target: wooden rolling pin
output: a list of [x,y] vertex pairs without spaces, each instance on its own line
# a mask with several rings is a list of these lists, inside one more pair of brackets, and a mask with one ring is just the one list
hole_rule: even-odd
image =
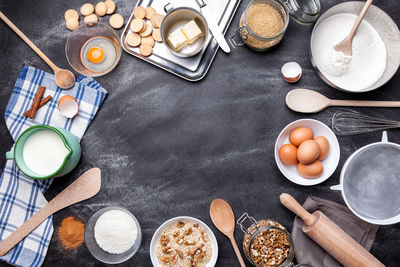
[[338,261],[346,267],[378,267],[385,266],[368,251],[352,238],[333,222],[321,212],[317,211],[311,214],[307,211],[290,195],[286,193],[280,194],[280,200],[283,205],[298,216],[304,221],[303,232],[305,233]]

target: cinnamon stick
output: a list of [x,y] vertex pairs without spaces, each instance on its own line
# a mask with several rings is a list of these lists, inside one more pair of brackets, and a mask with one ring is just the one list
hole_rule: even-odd
[[[52,96],[48,95],[50,96],[48,96],[40,101],[40,103],[38,109],[39,109],[46,104],[52,99]],[[29,117],[29,115],[31,111],[31,109],[30,109],[26,111],[23,115],[27,117]]]
[[39,107],[40,102],[43,96],[44,92],[46,88],[43,86],[39,86],[39,87],[35,96],[32,104],[31,111],[28,117],[32,119],[34,118]]

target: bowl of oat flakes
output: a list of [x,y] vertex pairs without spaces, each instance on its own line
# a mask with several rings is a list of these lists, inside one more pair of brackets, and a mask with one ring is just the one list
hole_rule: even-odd
[[157,267],[176,266],[187,266],[210,267],[214,266],[216,263],[218,255],[218,246],[217,241],[212,231],[204,222],[192,217],[180,216],[171,219],[165,222],[157,229],[152,238],[150,246],[150,255],[153,266]]

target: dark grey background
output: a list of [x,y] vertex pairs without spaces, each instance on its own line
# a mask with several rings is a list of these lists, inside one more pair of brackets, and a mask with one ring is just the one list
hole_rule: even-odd
[[[206,77],[198,83],[188,82],[123,52],[120,63],[112,73],[96,79],[108,90],[109,95],[81,141],[83,154],[80,164],[70,175],[56,180],[46,195],[49,200],[86,170],[96,166],[102,169],[102,189],[96,197],[63,210],[54,216],[55,231],[64,217],[77,214],[84,222],[96,211],[104,206],[121,205],[134,213],[142,226],[143,240],[138,253],[123,266],[150,266],[149,249],[150,240],[157,227],[166,220],[179,215],[195,216],[208,224],[214,232],[219,242],[218,266],[239,266],[228,239],[212,225],[208,211],[210,202],[215,198],[223,198],[231,204],[237,217],[246,212],[258,219],[274,218],[290,229],[295,216],[279,204],[279,193],[289,192],[301,202],[310,194],[343,203],[340,193],[331,191],[329,187],[338,183],[341,167],[349,155],[362,146],[380,140],[381,132],[349,137],[338,137],[341,149],[341,159],[337,170],[331,178],[322,184],[310,187],[298,186],[285,179],[276,166],[273,153],[275,139],[285,125],[299,118],[313,118],[328,124],[336,108],[331,108],[314,115],[303,115],[289,111],[284,102],[285,95],[292,89],[299,87],[314,89],[332,98],[353,99],[400,100],[400,76],[398,72],[385,86],[374,92],[354,95],[337,91],[327,86],[319,79],[311,65],[308,52],[312,26],[302,26],[291,21],[284,39],[277,49],[264,53],[256,53],[243,46],[228,55],[219,51]],[[12,1],[0,0],[0,9],[23,31],[60,67],[69,68],[64,52],[65,43],[70,33],[64,26],[64,11],[70,8],[78,9],[85,1],[24,0]],[[4,23],[0,21],[0,113],[3,114],[17,76],[23,65],[27,64],[51,72],[50,68]],[[400,224],[380,227],[371,252],[387,266],[400,266]],[[100,266],[83,245],[75,252],[63,250],[54,233],[44,266]],[[287,61],[296,61],[303,67],[303,76],[299,83],[291,86],[280,77],[280,67]],[[375,4],[389,14],[398,25],[400,21],[400,2],[376,0]],[[13,143],[3,120],[0,120],[0,155],[4,155]],[[400,119],[400,109],[357,109],[368,114],[393,119]],[[118,12],[128,19],[137,1],[116,0]],[[240,15],[249,1],[243,0],[228,32],[232,33],[237,26]],[[389,130],[389,140],[400,144],[399,130]],[[342,1],[322,0],[322,12]],[[235,237],[241,246],[242,233],[237,227]],[[5,165],[5,156],[0,156],[0,167]],[[109,21],[107,16],[100,21]]]

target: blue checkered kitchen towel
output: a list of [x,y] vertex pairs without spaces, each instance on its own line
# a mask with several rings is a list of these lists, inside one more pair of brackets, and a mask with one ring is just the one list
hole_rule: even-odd
[[[102,103],[107,93],[95,79],[84,76],[79,77],[74,87],[68,90],[62,90],[56,86],[53,75],[29,66],[25,66],[20,73],[17,80],[5,112],[5,118],[6,124],[14,141],[26,129],[31,126],[41,124],[65,128],[71,132],[80,140]],[[0,180],[0,240],[3,240],[47,203],[43,193],[51,185],[51,179],[40,182],[31,179],[20,172],[14,161],[8,160],[2,172]],[[53,231],[52,217],[50,217],[4,256],[0,259],[14,265],[21,266],[41,266],[45,258]],[[67,94],[73,96],[79,101],[79,113],[74,119],[67,119],[58,112],[57,103],[59,98]],[[46,86],[44,97],[50,95],[54,98],[39,110],[33,120],[23,116],[24,112],[30,108],[39,85]]]

